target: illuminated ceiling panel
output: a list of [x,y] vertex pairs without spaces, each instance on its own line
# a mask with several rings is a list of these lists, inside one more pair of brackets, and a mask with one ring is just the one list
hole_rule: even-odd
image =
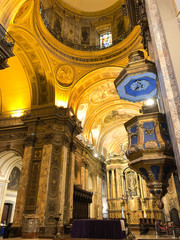
[[95,0],[75,0],[77,1],[71,0],[64,0],[64,2],[68,4],[74,8],[78,9],[82,11],[90,12],[99,11],[107,8],[111,6],[117,2],[119,1],[117,0],[97,0],[99,1]]

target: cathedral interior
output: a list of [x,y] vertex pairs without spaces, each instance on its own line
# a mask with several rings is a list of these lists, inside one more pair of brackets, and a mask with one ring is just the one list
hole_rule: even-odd
[[0,217],[2,225],[11,224],[11,236],[16,237],[33,238],[50,234],[55,225],[57,214],[61,215],[61,228],[67,225],[74,219],[113,219],[128,218],[131,226],[138,229],[140,219],[160,220],[161,222],[176,221],[180,213],[179,203],[180,199],[180,80],[180,0],[35,0],[1,0],[0,9]]

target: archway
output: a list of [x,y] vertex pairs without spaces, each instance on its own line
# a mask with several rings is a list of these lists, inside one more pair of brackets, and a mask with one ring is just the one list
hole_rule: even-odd
[[[10,150],[8,151],[4,151],[0,152],[0,170],[1,168],[0,175],[0,221],[2,218],[3,224],[5,220],[5,224],[9,223],[13,221],[14,212],[15,208],[16,200],[18,189],[18,185],[20,176],[20,172],[22,164],[22,157],[19,153],[15,151]],[[3,212],[3,208],[4,210],[4,215]]]

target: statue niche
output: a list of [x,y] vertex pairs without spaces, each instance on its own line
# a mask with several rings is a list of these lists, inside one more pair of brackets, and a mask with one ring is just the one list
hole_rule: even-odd
[[127,188],[128,192],[130,192],[132,196],[137,196],[137,180],[136,173],[134,171],[130,171],[126,173],[126,180]]
[[60,16],[56,17],[56,19],[54,23],[54,30],[59,38],[61,35],[61,21],[59,17]]

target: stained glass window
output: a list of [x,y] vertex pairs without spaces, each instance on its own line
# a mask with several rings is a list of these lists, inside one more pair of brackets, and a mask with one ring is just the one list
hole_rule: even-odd
[[104,48],[108,47],[112,45],[112,36],[111,32],[107,32],[105,33],[100,35],[100,45],[101,49]]

